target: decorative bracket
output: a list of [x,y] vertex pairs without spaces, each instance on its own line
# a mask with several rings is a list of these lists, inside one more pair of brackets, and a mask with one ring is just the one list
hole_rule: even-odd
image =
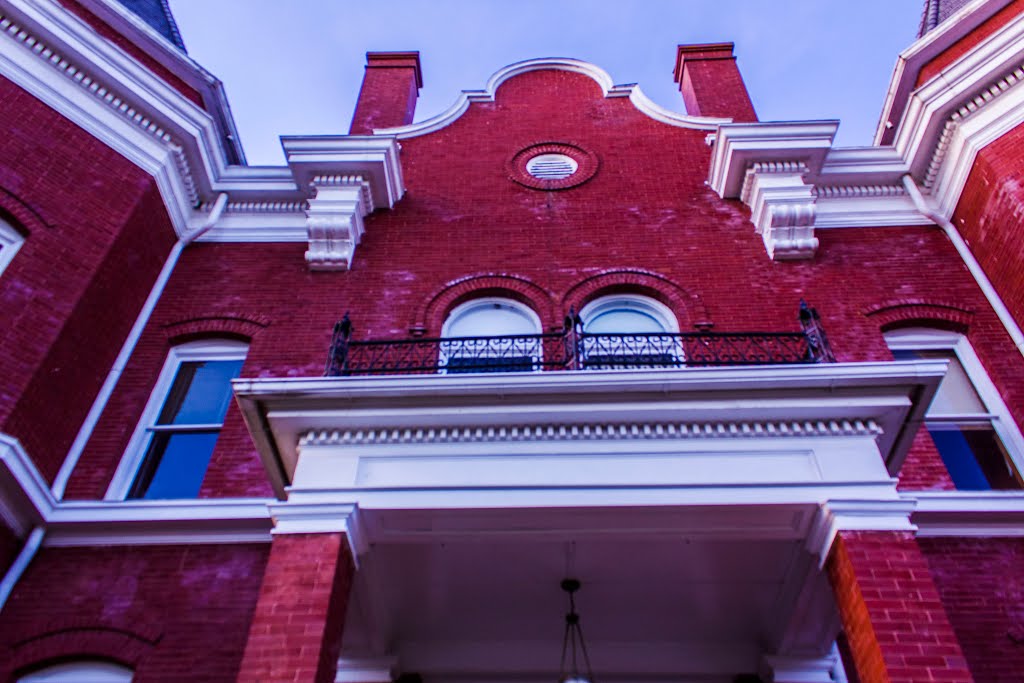
[[315,176],[310,185],[312,193],[306,213],[310,248],[305,253],[305,258],[311,269],[327,271],[334,270],[347,270],[350,266],[352,255],[365,230],[364,219],[374,208],[368,182],[360,176]]
[[819,242],[814,235],[816,193],[813,186],[805,182],[804,177],[809,171],[804,163],[790,162],[762,162],[753,164],[746,172],[740,199],[751,207],[752,217],[757,233],[761,235],[770,258],[778,260],[812,258]]
[[817,195],[814,184],[806,179],[819,176],[826,157],[831,148],[838,124],[832,121],[812,122],[729,124],[719,126],[712,155],[708,183],[722,198],[739,199],[750,206],[756,231],[761,235],[770,258],[777,260],[811,258],[819,244],[814,232]]
[[323,271],[347,270],[351,265],[353,254],[365,230],[364,218],[377,208],[391,208],[404,194],[398,142],[393,136],[328,136],[322,137],[283,137],[282,142],[290,168],[299,186],[310,188],[309,207],[306,212],[309,248],[304,256],[311,269]]

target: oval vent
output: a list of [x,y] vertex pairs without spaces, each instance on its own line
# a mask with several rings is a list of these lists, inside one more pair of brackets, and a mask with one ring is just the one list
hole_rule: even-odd
[[575,160],[565,154],[540,154],[529,159],[526,164],[526,172],[536,178],[546,180],[560,180],[568,177],[575,173],[579,165]]

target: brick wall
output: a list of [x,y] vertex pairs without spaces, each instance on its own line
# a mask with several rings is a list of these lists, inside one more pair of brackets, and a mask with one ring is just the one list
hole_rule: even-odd
[[921,552],[912,534],[885,532],[842,532],[837,538],[828,558],[827,569],[859,679],[863,683],[919,683],[923,681],[971,682],[972,678]]
[[0,141],[0,207],[8,219],[28,233],[25,243],[0,278],[0,427],[20,439],[45,477],[53,478],[170,248],[175,237],[152,178],[113,151],[6,80],[0,79],[0,99],[5,103],[0,115],[5,134]]
[[1024,259],[1020,258],[1024,250],[1024,126],[1019,126],[1011,132],[982,149],[978,155],[952,219],[1008,308],[1020,325],[1024,325]]
[[1018,683],[1024,670],[1024,538],[926,538],[917,540],[923,551],[933,578],[972,672],[977,683]]
[[29,567],[9,599],[0,622],[0,680],[8,680],[15,670],[51,659],[89,656],[111,658],[133,667],[138,683],[222,682],[235,680],[270,546],[266,544],[216,545],[43,549]]
[[[1024,421],[1024,364],[952,247],[938,229],[922,227],[819,231],[819,255],[807,262],[771,262],[741,203],[721,200],[704,185],[709,154],[702,131],[683,130],[650,120],[624,99],[603,99],[597,85],[583,75],[551,71],[523,74],[502,84],[495,103],[474,104],[458,121],[435,134],[403,141],[403,167],[409,192],[394,209],[372,215],[350,272],[310,273],[303,260],[304,244],[200,244],[187,249],[69,488],[69,496],[101,496],[135,426],[170,345],[169,331],[201,316],[264,321],[266,327],[254,327],[244,376],[318,376],[322,371],[333,324],[348,310],[356,338],[404,338],[416,327],[429,336],[439,334],[446,307],[431,305],[453,284],[475,275],[488,294],[506,294],[530,302],[547,328],[559,328],[565,311],[586,291],[593,297],[608,291],[585,284],[603,276],[611,288],[652,293],[673,307],[684,330],[708,318],[718,331],[799,329],[795,316],[801,296],[818,308],[840,361],[890,360],[880,328],[888,324],[913,324],[943,301],[967,321],[971,342],[1019,422]],[[528,189],[509,180],[505,162],[523,147],[545,140],[570,141],[598,154],[601,166],[593,178],[577,188],[552,193]],[[264,495],[270,490],[237,410],[231,407],[202,495]],[[919,439],[906,468],[906,487],[949,488],[949,480],[927,436]],[[907,316],[878,316],[878,309],[910,311]]]

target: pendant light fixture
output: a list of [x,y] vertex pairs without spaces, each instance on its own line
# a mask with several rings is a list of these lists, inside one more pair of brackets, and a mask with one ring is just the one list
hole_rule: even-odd
[[[579,617],[576,611],[574,595],[581,585],[577,579],[571,578],[565,578],[560,584],[563,591],[567,592],[568,600],[568,611],[565,617],[565,627],[562,652],[559,683],[595,683],[584,639]],[[584,667],[581,671],[580,664]]]

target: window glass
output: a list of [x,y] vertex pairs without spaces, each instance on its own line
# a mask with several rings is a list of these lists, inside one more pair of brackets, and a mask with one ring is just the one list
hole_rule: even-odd
[[0,273],[2,273],[6,267],[11,261],[23,243],[25,238],[19,231],[2,219],[0,219]]
[[204,478],[226,414],[233,399],[230,381],[240,375],[246,346],[236,342],[214,342],[206,341],[182,345],[172,350],[144,414],[138,431],[115,480],[122,482],[119,497],[115,484],[110,485],[114,497],[153,499],[193,498],[197,496]]
[[634,308],[618,307],[609,307],[586,320],[584,331],[596,334],[609,333],[652,333],[667,332],[664,323],[648,312]]
[[533,318],[519,306],[504,301],[486,300],[478,303],[471,302],[468,306],[464,305],[459,307],[453,312],[445,326],[444,337],[502,336],[538,333],[537,326]]
[[56,665],[30,673],[18,678],[18,683],[130,683],[132,679],[132,671],[116,664],[98,661],[91,662],[70,662]]
[[176,377],[170,393],[161,413],[158,424],[206,424],[222,422],[232,397],[230,380],[238,376],[242,365],[241,359],[230,361],[199,361],[182,363]]
[[[909,330],[887,335],[895,360],[939,359],[948,361],[948,369],[927,412],[925,425],[956,487],[962,490],[1022,489],[1022,478],[1007,447],[1007,441],[1000,433],[1000,413],[1009,421],[1004,408],[996,412],[989,410],[978,391],[976,383],[962,361],[957,349],[963,347],[962,352],[973,355],[962,335],[928,330]],[[988,381],[979,369],[974,370],[979,380]],[[915,344],[927,347],[914,349]]]
[[649,298],[635,295],[617,295],[598,299],[587,304],[581,311],[584,335],[581,347],[583,367],[589,369],[611,369],[679,367],[685,365],[685,358],[679,338],[673,334],[678,328],[674,317],[667,307]]
[[542,364],[539,318],[528,308],[516,302],[504,299],[486,298],[467,302],[455,308],[444,325],[442,335],[447,340],[441,344],[439,364],[443,372],[451,374],[485,372],[519,372],[539,370]]

